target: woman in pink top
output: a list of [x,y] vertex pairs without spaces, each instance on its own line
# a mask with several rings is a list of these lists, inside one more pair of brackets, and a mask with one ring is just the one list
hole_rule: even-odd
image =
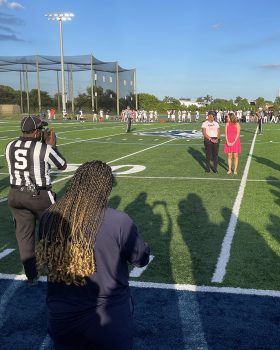
[[238,160],[238,154],[241,153],[240,132],[240,125],[237,121],[237,116],[233,113],[229,113],[229,118],[227,123],[226,124],[225,129],[225,133],[226,141],[224,145],[224,153],[228,153],[228,169],[227,174],[231,174],[232,170],[231,166],[232,164],[232,153],[234,156],[234,174],[237,174]]

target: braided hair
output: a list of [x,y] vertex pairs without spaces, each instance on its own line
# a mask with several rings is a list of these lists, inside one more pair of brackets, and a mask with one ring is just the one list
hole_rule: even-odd
[[47,269],[49,281],[54,282],[63,282],[67,284],[73,284],[81,285],[85,284],[85,277],[96,272],[96,266],[94,254],[94,244],[97,233],[104,216],[104,213],[113,184],[113,177],[111,169],[107,164],[100,161],[93,161],[85,163],[77,169],[65,193],[60,200],[55,203],[48,209],[46,214],[42,223],[43,228],[42,237],[37,247],[36,251],[37,265],[39,273]]

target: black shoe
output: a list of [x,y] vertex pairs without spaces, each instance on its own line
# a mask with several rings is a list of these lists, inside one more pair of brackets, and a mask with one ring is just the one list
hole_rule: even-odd
[[210,173],[210,169],[205,169],[205,173]]
[[213,172],[218,174],[218,171],[217,170],[213,170]]

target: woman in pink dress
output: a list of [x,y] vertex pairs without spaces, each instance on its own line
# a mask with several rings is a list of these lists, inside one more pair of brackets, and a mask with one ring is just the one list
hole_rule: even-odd
[[231,174],[232,170],[231,165],[232,167],[232,153],[234,157],[234,174],[237,174],[238,160],[238,154],[241,153],[240,132],[240,125],[237,121],[237,116],[233,113],[229,113],[229,118],[226,124],[225,129],[225,133],[226,141],[224,145],[224,153],[228,153],[228,169],[227,174]]

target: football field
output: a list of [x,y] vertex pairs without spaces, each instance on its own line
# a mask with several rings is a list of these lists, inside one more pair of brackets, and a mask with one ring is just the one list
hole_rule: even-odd
[[[242,152],[237,175],[227,175],[227,156],[223,153],[224,135],[224,125],[220,125],[222,137],[220,146],[218,174],[204,172],[204,149],[201,134],[201,123],[166,123],[134,124],[131,133],[125,133],[125,124],[118,122],[93,123],[63,122],[56,121],[51,124],[57,135],[58,148],[66,158],[69,165],[65,172],[52,172],[53,188],[59,197],[63,192],[76,167],[86,161],[99,159],[108,163],[115,173],[115,183],[108,206],[127,212],[133,219],[141,234],[151,247],[151,261],[145,269],[132,269],[130,277],[135,299],[136,349],[280,349],[279,327],[280,323],[280,218],[279,212],[280,198],[280,124],[265,124],[263,134],[258,136],[256,123],[241,124],[241,136]],[[16,322],[27,315],[22,306],[40,302],[37,311],[31,309],[29,319],[41,320],[41,327],[24,329],[15,338],[23,342],[13,349],[28,349],[31,343],[35,349],[51,348],[51,344],[46,336],[44,313],[44,282],[34,291],[27,291],[22,280],[23,271],[19,258],[12,217],[7,204],[9,185],[8,170],[4,154],[6,144],[20,135],[19,122],[3,120],[0,124],[0,288],[1,298],[0,311],[7,314],[0,325],[4,330],[2,344],[9,350],[12,329],[19,326]],[[168,340],[161,337],[162,332],[169,332]],[[29,338],[21,336],[25,332],[29,332]],[[28,294],[27,300],[22,296]]]

